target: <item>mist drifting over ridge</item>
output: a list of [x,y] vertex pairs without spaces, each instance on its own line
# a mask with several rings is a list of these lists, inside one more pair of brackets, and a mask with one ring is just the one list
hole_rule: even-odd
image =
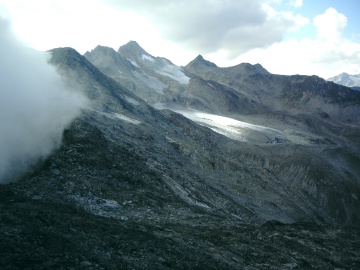
[[60,144],[63,131],[70,122],[80,114],[82,106],[86,103],[86,99],[81,95],[68,88],[54,67],[48,64],[49,53],[38,52],[27,47],[18,40],[11,30],[9,22],[0,18],[0,124],[0,183],[6,183],[11,181],[22,172],[39,159],[47,156]]

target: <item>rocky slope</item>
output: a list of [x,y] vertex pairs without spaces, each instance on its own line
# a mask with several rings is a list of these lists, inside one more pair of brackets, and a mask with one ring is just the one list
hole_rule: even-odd
[[[360,245],[359,236],[360,182],[359,127],[356,120],[341,122],[341,114],[312,114],[312,99],[325,96],[332,105],[346,108],[359,104],[346,88],[338,87],[339,94],[328,84],[314,77],[284,77],[272,75],[260,66],[240,65],[226,71],[199,57],[182,69],[161,58],[156,58],[139,49],[138,44],[130,43],[117,53],[107,48],[98,47],[99,55],[83,57],[70,47],[52,50],[52,62],[72,86],[82,90],[92,102],[90,107],[64,132],[62,147],[12,184],[0,186],[1,269],[185,269],[304,269],[359,268]],[[169,109],[159,110],[149,105],[135,94],[146,98],[146,91],[151,91],[147,101],[162,102],[163,106],[189,107],[254,121],[253,130],[238,127],[238,131],[248,137],[247,141],[232,140]],[[263,95],[267,84],[274,95],[292,103],[280,110],[275,110]],[[133,71],[157,79],[166,86],[161,93],[151,90],[148,84],[136,79]],[[286,137],[280,139],[259,127],[269,123]],[[251,93],[250,77],[257,83]],[[302,103],[304,92],[308,93],[310,99]],[[290,89],[289,93],[284,94],[285,85]],[[157,99],[153,92],[165,97]],[[297,109],[285,113],[290,106]]]
[[141,48],[138,43],[132,41],[120,47],[117,53],[112,48],[98,47],[84,56],[104,73],[129,89],[148,103],[157,107],[178,108],[188,108],[238,118],[245,115],[261,115],[265,116],[272,114],[273,119],[279,113],[293,116],[306,114],[323,118],[330,117],[332,121],[360,124],[360,93],[352,91],[348,88],[324,80],[316,76],[303,76],[299,75],[287,76],[271,74],[259,64],[255,65],[243,63],[233,67],[221,68],[206,60],[200,55],[183,68],[173,65],[169,60],[159,57],[154,57]]
[[223,68],[219,68],[214,64],[210,64],[199,55],[184,68],[184,69],[206,80],[212,80],[232,88],[241,95],[245,95],[256,103],[265,106],[270,112],[296,116],[297,114],[317,115],[321,117],[330,117],[334,121],[360,123],[360,112],[359,108],[360,98],[360,94],[345,87],[324,80],[316,76],[307,76],[297,75],[289,76],[269,74],[260,64],[252,65],[244,63],[233,67]]
[[184,85],[188,84],[189,78],[183,73],[182,69],[174,65],[167,59],[158,57],[154,57],[142,49],[134,40],[120,47],[118,52],[111,48],[99,46],[90,52],[85,53],[85,57],[90,61],[105,74],[117,81],[135,93],[135,94],[151,104],[155,104],[159,102],[172,102],[178,99],[178,95],[173,96],[184,91]]

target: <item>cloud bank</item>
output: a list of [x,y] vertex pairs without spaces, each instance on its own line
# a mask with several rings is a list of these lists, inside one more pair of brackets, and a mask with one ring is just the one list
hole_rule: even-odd
[[[277,12],[266,3],[272,1],[252,0],[244,0],[240,1],[226,0],[213,0],[191,1],[183,0],[171,1],[119,0],[106,0],[114,7],[123,10],[134,11],[146,18],[154,24],[165,38],[191,48],[201,54],[212,53],[221,50],[226,50],[228,59],[254,48],[264,48],[282,40],[285,33],[290,30],[307,23],[307,19],[299,15],[294,15],[288,12]],[[303,1],[296,1],[296,5],[301,5]]]
[[337,75],[341,72],[346,72],[350,74],[358,74],[360,70],[359,64],[360,60],[360,43],[343,37],[343,33],[347,25],[347,17],[333,8],[328,8],[325,12],[314,17],[313,21],[313,25],[316,31],[316,38],[291,39],[276,43],[264,49],[259,48],[251,50],[239,56],[235,61],[241,62],[260,63],[268,70],[273,73],[289,75],[296,74],[311,75],[316,74],[326,79],[327,78]]
[[318,38],[322,39],[329,42],[336,42],[340,41],[344,30],[347,25],[347,20],[346,16],[338,12],[333,8],[329,8],[322,14],[316,16],[313,21],[314,26],[317,28],[317,34]]
[[57,73],[54,67],[48,64],[49,54],[42,52],[38,52],[24,46],[12,33],[9,22],[0,18],[0,113],[0,183],[6,183],[13,180],[33,163],[49,155],[54,149],[60,145],[62,134],[67,125],[81,113],[81,104],[85,104],[85,98],[67,89],[61,77]]
[[360,73],[359,60],[360,37],[356,25],[357,20],[355,10],[359,5],[358,0],[331,2],[338,10],[329,6],[329,1],[277,0],[197,0],[193,1],[183,0],[159,0],[155,1],[143,0],[34,0],[30,1],[16,0],[0,0],[0,15],[2,3],[13,23],[13,28],[20,37],[36,50],[47,50],[57,47],[73,47],[82,54],[100,44],[116,49],[130,40],[136,40],[147,51],[156,56],[166,57],[178,65],[185,65],[199,54],[220,66],[236,65],[242,62],[259,63],[271,72],[282,74],[316,74],[326,78],[345,72],[352,74]]

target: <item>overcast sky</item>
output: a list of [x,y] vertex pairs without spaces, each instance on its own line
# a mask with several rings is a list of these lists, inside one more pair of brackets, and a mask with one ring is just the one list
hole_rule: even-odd
[[134,39],[150,54],[167,58],[178,65],[185,65],[199,54],[220,66],[236,65],[242,62],[259,63],[272,73],[283,74],[314,74],[326,78],[345,72],[352,74],[360,74],[360,21],[358,13],[360,9],[360,0],[155,0],[24,0],[0,0],[0,15],[10,20],[14,31],[25,44],[38,50],[46,50],[57,47],[71,46],[83,54],[99,45],[112,47],[116,50],[122,45]]

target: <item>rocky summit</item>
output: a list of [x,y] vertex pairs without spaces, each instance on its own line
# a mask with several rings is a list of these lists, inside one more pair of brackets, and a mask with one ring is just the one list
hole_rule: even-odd
[[233,67],[221,68],[199,56],[182,68],[166,59],[152,56],[133,41],[116,50],[100,46],[82,56],[72,48],[51,49],[51,62],[69,85],[88,97],[90,104],[64,132],[61,146],[47,158],[39,161],[11,183],[0,186],[0,269],[360,269],[360,92],[313,76],[287,76],[271,74],[261,65],[240,64]]
[[360,74],[351,75],[345,72],[335,76],[327,79],[330,81],[332,81],[338,84],[353,88],[353,89],[357,90],[359,89],[356,89],[360,87]]

